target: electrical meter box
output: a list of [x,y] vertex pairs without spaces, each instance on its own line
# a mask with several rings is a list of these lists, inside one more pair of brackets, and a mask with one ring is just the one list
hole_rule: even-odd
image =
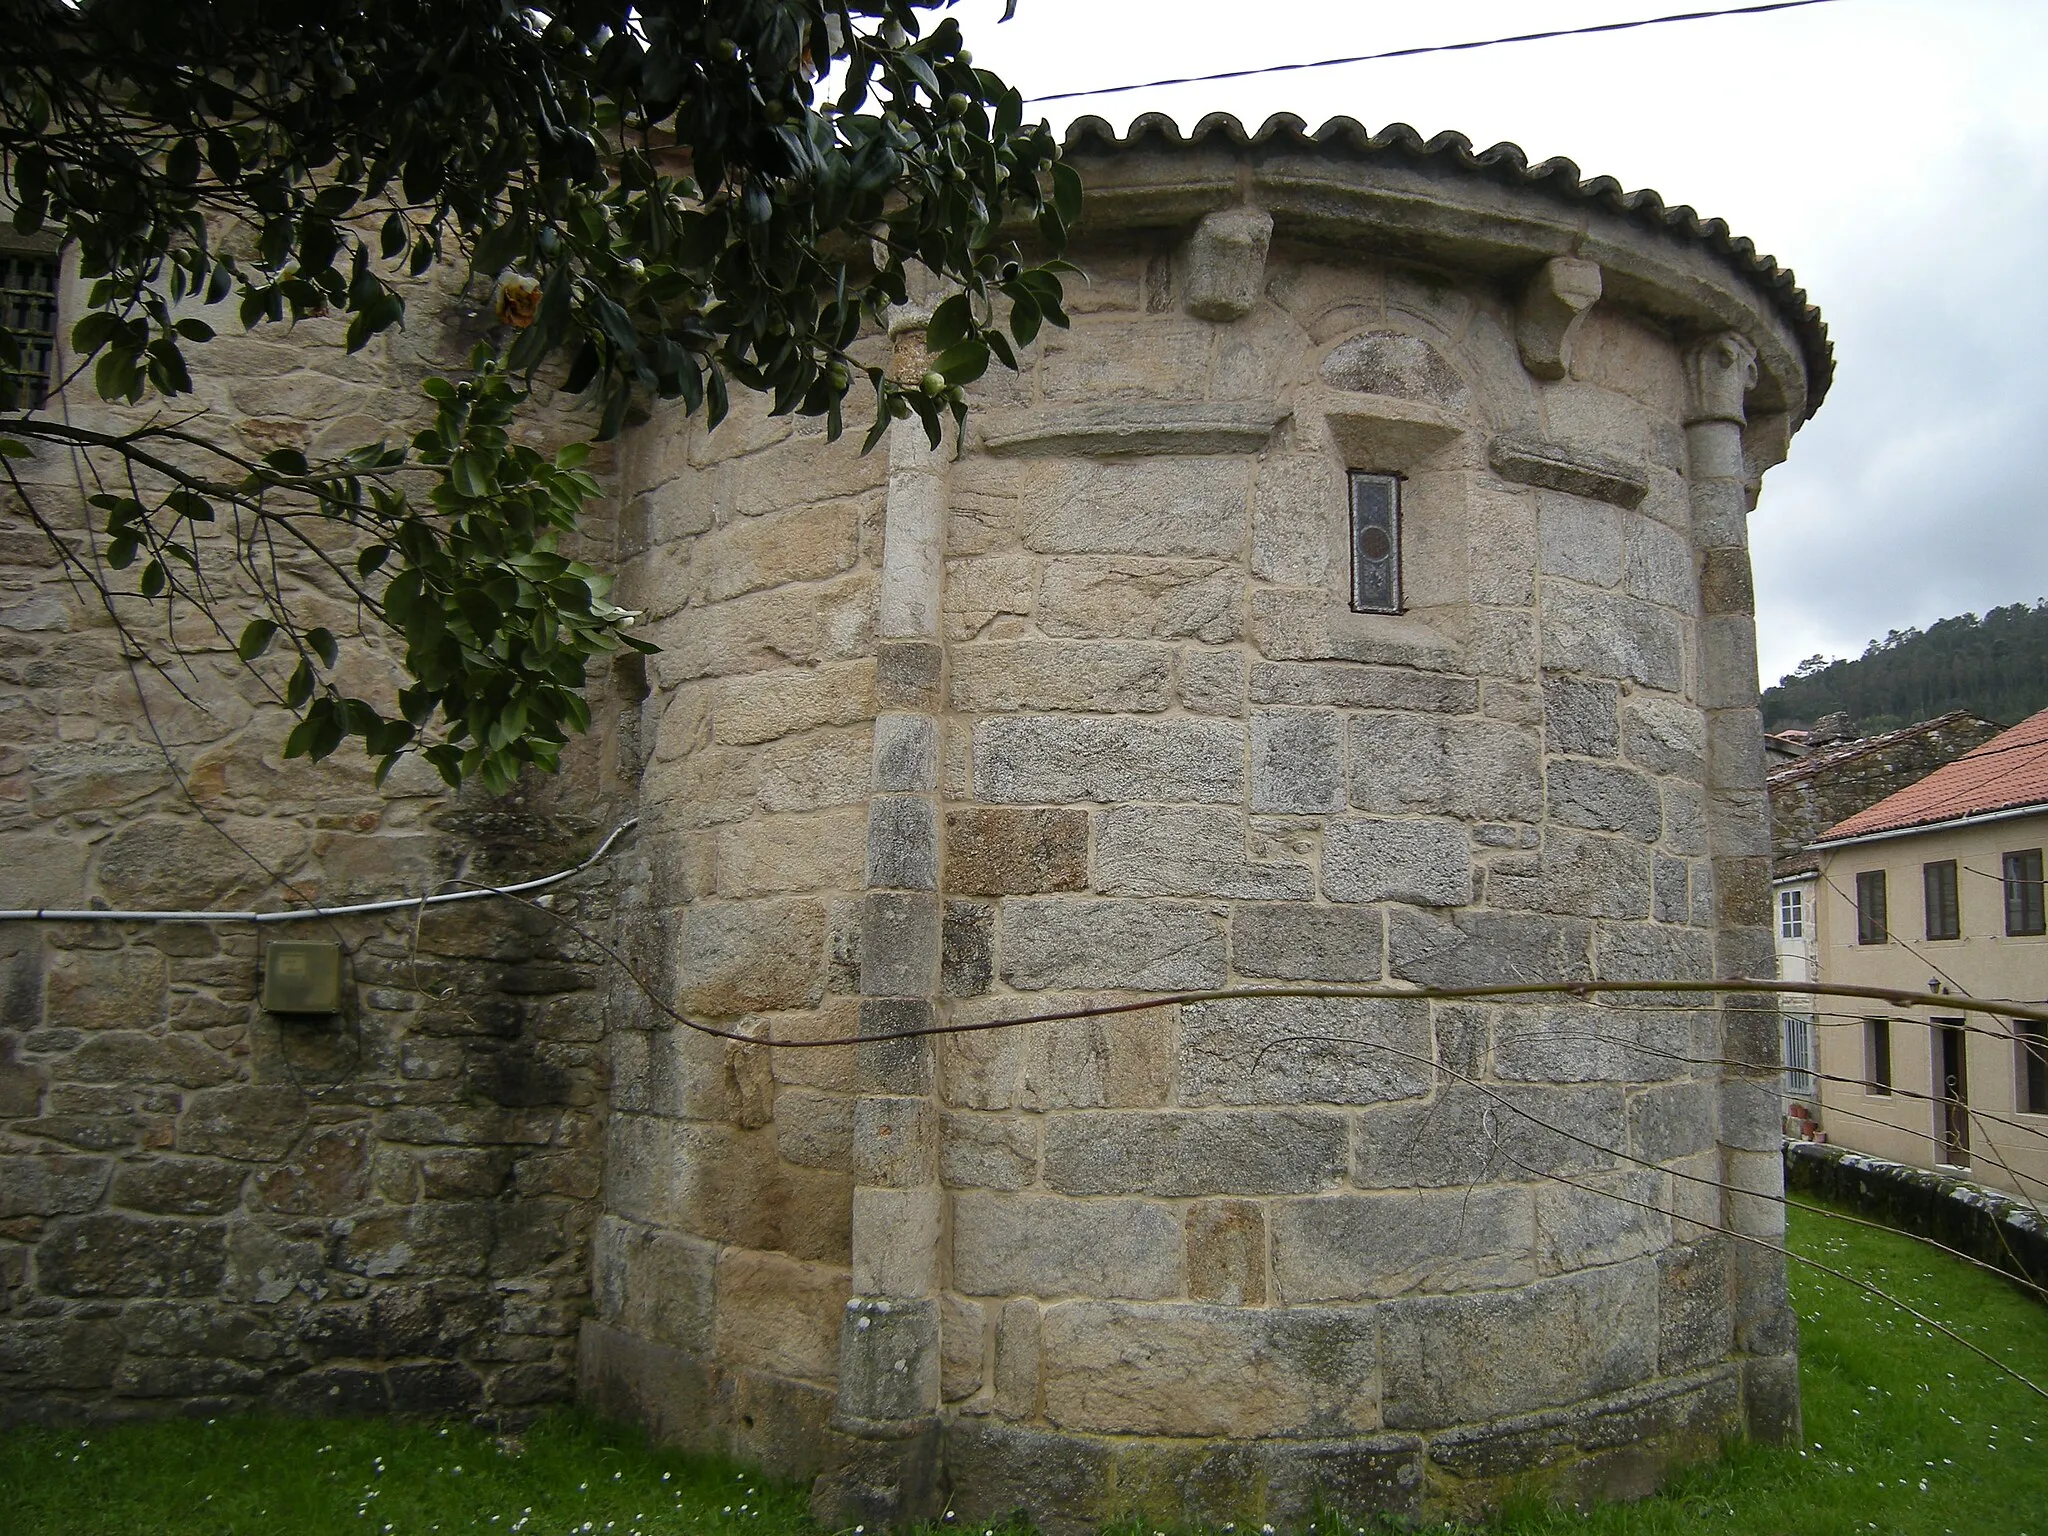
[[340,1011],[341,949],[335,942],[279,941],[266,944],[261,1004],[267,1012],[286,1014],[332,1014]]

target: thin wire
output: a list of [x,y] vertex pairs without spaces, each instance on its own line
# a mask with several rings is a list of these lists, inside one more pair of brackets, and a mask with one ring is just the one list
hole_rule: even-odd
[[1771,3],[1670,14],[1636,20],[1540,31],[1450,44],[1423,45],[1368,54],[1225,71],[1026,97],[1027,102],[1039,103],[1110,95],[1185,84],[1207,83],[1452,52],[1571,37],[1623,32],[1659,25],[1726,17],[1756,15],[1833,2],[1829,0],[1775,0]]

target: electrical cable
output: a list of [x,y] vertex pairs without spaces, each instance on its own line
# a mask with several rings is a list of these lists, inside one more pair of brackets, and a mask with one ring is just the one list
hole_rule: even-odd
[[1194,76],[1175,77],[1097,88],[1058,92],[1025,98],[1032,104],[1110,95],[1187,84],[1220,82],[1259,76],[1478,49],[1561,38],[1622,32],[1664,24],[1769,13],[1834,2],[1830,0],[1774,0],[1770,3],[1671,14],[1635,20],[1549,30],[1456,43],[1417,46],[1369,54],[1232,70]]

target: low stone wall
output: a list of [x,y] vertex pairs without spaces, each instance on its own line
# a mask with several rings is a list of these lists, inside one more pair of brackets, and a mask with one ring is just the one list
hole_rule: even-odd
[[1828,1144],[1788,1141],[1785,1148],[1787,1190],[1813,1194],[1851,1206],[1889,1224],[1940,1242],[2035,1285],[2048,1287],[2048,1218],[2025,1203],[1959,1179]]

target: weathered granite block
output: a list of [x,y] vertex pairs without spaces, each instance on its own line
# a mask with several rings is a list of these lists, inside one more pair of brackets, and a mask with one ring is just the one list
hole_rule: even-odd
[[1543,684],[1546,736],[1546,745],[1549,751],[1609,759],[1617,755],[1619,744],[1618,712],[1619,690],[1614,684],[1567,676],[1547,675]]
[[1428,907],[1458,907],[1472,900],[1472,875],[1467,832],[1461,825],[1448,821],[1348,819],[1331,822],[1325,832],[1322,878],[1324,894],[1335,902],[1393,901]]
[[994,895],[1085,889],[1088,883],[1088,814],[1079,810],[970,807],[947,812],[945,820],[946,844],[945,886],[951,892]]
[[974,727],[974,786],[983,799],[998,803],[1094,801],[1115,804],[1137,801],[1217,803],[1241,803],[1244,792],[1244,727],[1220,720],[1185,718],[1162,720],[1021,717],[984,720]]
[[1403,714],[1373,713],[1353,717],[1351,729],[1351,802],[1357,809],[1387,813],[1424,813],[1487,820],[1536,820],[1541,810],[1539,756],[1535,742],[1527,733],[1509,724],[1480,720],[1442,720]]
[[1223,923],[1207,910],[1193,905],[1119,900],[1080,900],[1045,897],[1012,899],[1003,903],[999,939],[1000,972],[1007,984],[1026,991],[1052,987],[1111,988],[1151,991],[1220,987],[1226,974]]
[[1563,759],[1550,762],[1547,769],[1547,811],[1551,820],[1575,827],[1620,833],[1646,843],[1657,842],[1663,825],[1662,806],[1658,786],[1648,777],[1625,767]]
[[871,888],[910,890],[933,890],[938,884],[938,839],[936,806],[924,796],[884,795],[870,801],[867,830],[866,883]]
[[1354,1127],[1352,1183],[1366,1189],[1440,1188],[1565,1176],[1614,1167],[1625,1151],[1622,1091],[1618,1085],[1589,1085],[1556,1088],[1453,1083],[1428,1104],[1392,1105],[1360,1113]]
[[1278,1300],[1289,1305],[1319,1301],[1359,1301],[1423,1292],[1453,1292],[1525,1284],[1536,1278],[1533,1200],[1528,1188],[1328,1196],[1276,1202],[1271,1209],[1273,1269]]
[[1301,903],[1245,904],[1234,907],[1231,918],[1231,966],[1245,976],[1340,983],[1378,981],[1383,973],[1384,948],[1383,921],[1380,911]]
[[961,1190],[953,1199],[953,1286],[964,1294],[983,1296],[1058,1296],[1076,1294],[1143,1299],[1181,1295],[1185,1282],[1180,1219],[1172,1208],[1144,1199],[1074,1199],[1056,1195],[992,1193]]
[[1339,716],[1331,710],[1254,711],[1250,719],[1252,810],[1266,812],[1318,813],[1342,809],[1344,798],[1342,731]]
[[1172,1197],[1211,1194],[1298,1194],[1322,1189],[1343,1178],[1348,1162],[1347,1129],[1340,1115],[1305,1111],[1121,1112],[1054,1115],[1046,1125],[1043,1178],[1048,1188],[1070,1195],[1143,1194]]
[[1114,808],[1095,817],[1095,888],[1110,895],[1219,897],[1258,900],[1304,900],[1314,893],[1313,873],[1305,864],[1252,862],[1247,855],[1248,828],[1241,814],[1233,810],[1192,806],[1134,806]]
[[1185,1224],[1187,1251],[1188,1293],[1191,1299],[1234,1306],[1260,1306],[1266,1299],[1267,1240],[1264,1208],[1257,1200],[1207,1199],[1194,1202],[1188,1209]]
[[940,1353],[938,1302],[934,1299],[854,1299],[844,1305],[840,1334],[838,1412],[841,1417],[877,1421],[905,1420],[929,1412],[939,1401]]
[[1183,1006],[1177,1065],[1180,1103],[1191,1105],[1234,1104],[1373,1104],[1424,1095],[1433,1083],[1429,1014],[1425,1004],[1378,1000],[1292,998],[1267,1001],[1233,1000]]

